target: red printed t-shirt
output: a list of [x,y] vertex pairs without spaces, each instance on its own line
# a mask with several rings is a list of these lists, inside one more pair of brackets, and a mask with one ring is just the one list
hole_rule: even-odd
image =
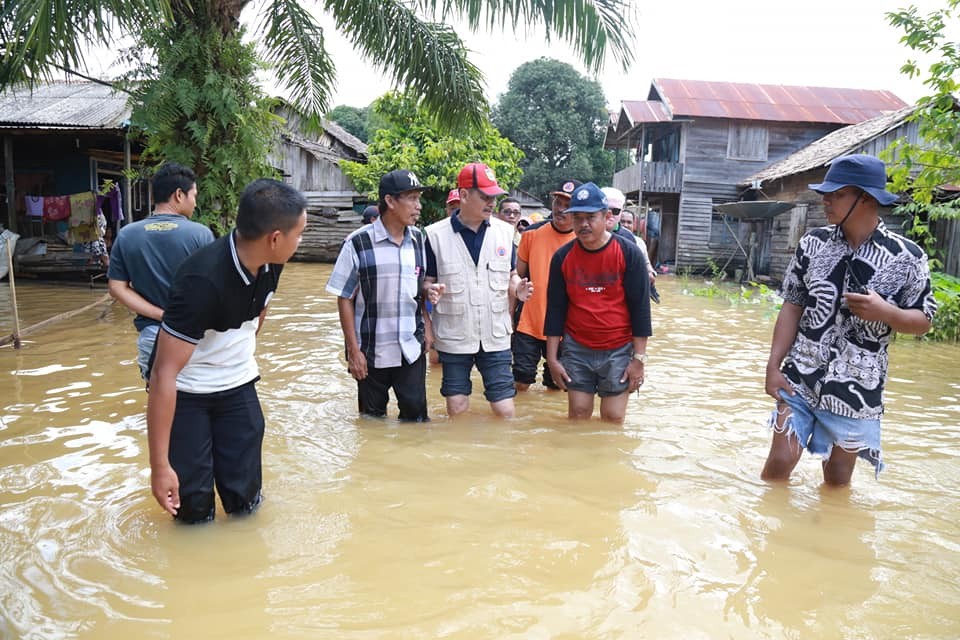
[[592,251],[584,248],[579,241],[574,241],[560,248],[552,258],[544,329],[547,336],[561,336],[566,333],[577,342],[591,349],[602,350],[616,349],[629,343],[633,337],[648,337],[652,334],[649,301],[649,282],[645,261],[636,243],[617,234],[612,234],[610,239],[602,248]]
[[545,341],[545,336],[543,331],[547,305],[547,293],[551,260],[556,251],[574,238],[573,232],[558,232],[549,221],[531,227],[522,234],[517,257],[528,264],[528,277],[534,286],[534,294],[524,303],[516,331]]

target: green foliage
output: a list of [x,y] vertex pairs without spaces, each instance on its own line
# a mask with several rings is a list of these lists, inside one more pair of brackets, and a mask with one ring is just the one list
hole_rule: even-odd
[[519,165],[523,153],[506,139],[488,122],[470,133],[455,135],[438,127],[434,119],[416,99],[406,94],[391,92],[374,102],[374,110],[389,126],[376,132],[368,147],[368,162],[364,164],[341,160],[340,166],[359,191],[367,193],[371,200],[376,200],[380,177],[393,169],[411,169],[424,185],[430,186],[431,190],[424,193],[422,219],[427,223],[442,218],[446,193],[456,185],[456,177],[464,165],[471,162],[485,162],[495,171],[499,183],[505,190],[516,186],[521,176]]
[[[156,53],[156,64],[142,63],[131,72],[126,81],[133,95],[132,125],[135,133],[142,132],[147,143],[143,155],[144,163],[157,164],[167,160],[176,161],[193,168],[198,175],[198,204],[195,219],[221,232],[231,228],[241,191],[252,179],[275,176],[275,172],[266,162],[267,153],[277,139],[277,126],[281,121],[270,112],[271,103],[253,81],[257,61],[252,47],[241,43],[240,34],[222,37],[216,30],[185,27],[145,29],[141,35],[143,45]],[[130,59],[145,60],[140,49],[130,51]]]
[[931,276],[934,295],[939,307],[933,319],[931,329],[924,337],[934,341],[948,341],[953,342],[960,341],[960,279],[940,272],[933,272]]
[[[467,48],[448,22],[464,18],[471,29],[509,29],[517,33],[537,24],[545,26],[547,41],[555,38],[569,43],[581,60],[593,70],[602,69],[611,54],[627,69],[633,57],[634,12],[628,0],[428,0],[324,0],[318,3],[362,57],[401,87],[409,88],[442,127],[467,129],[481,126],[488,113],[482,74],[469,60]],[[129,36],[140,45],[144,28],[193,27],[229,38],[237,33],[243,7],[256,6],[259,18],[254,39],[263,60],[271,63],[292,104],[306,117],[305,123],[318,125],[335,79],[334,63],[324,45],[324,32],[302,0],[265,0],[256,4],[246,0],[0,0],[0,89],[21,82],[34,83],[50,78],[52,69],[81,68],[88,42],[113,44]]]
[[725,300],[732,306],[755,306],[761,309],[765,316],[773,316],[777,314],[782,306],[783,301],[777,291],[762,283],[753,282],[738,284],[723,281],[723,273],[717,269],[712,277],[699,281],[695,284],[691,283],[689,272],[681,274],[681,290],[683,294],[711,299]]
[[525,175],[519,187],[547,201],[549,192],[561,181],[571,179],[594,182],[603,186],[611,184],[614,159],[612,152],[603,149],[602,144],[608,118],[603,91],[598,83],[579,74],[571,65],[550,58],[542,58],[520,65],[511,76],[507,92],[502,95],[491,118],[500,131],[524,152],[525,158],[521,164]]
[[937,240],[930,227],[930,222],[938,217],[943,217],[942,206],[937,204],[925,205],[914,201],[897,207],[896,212],[906,215],[903,225],[904,232],[915,241],[927,253],[931,270],[939,269],[942,265],[937,246]]
[[381,117],[376,114],[371,106],[361,108],[345,105],[339,105],[325,115],[328,120],[334,121],[350,133],[365,143],[369,142],[375,132],[386,125]]
[[[914,202],[923,206],[929,219],[940,217],[960,217],[960,200],[945,200],[939,186],[960,183],[960,114],[955,97],[960,87],[960,43],[947,40],[946,30],[960,18],[960,0],[945,0],[946,6],[923,17],[915,6],[885,14],[890,24],[903,30],[904,34],[899,41],[914,52],[938,58],[924,72],[915,60],[908,60],[901,68],[901,72],[911,78],[926,74],[923,83],[931,93],[918,100],[917,109],[909,118],[917,121],[921,144],[909,144],[903,139],[896,141],[882,156],[890,165],[890,172],[894,191],[903,192],[910,191]],[[924,209],[915,209],[902,211],[910,215],[915,215]]]

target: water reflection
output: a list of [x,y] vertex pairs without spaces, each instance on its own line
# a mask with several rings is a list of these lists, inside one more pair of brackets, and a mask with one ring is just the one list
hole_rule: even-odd
[[[415,426],[357,417],[354,382],[345,371],[335,305],[322,290],[329,266],[293,264],[287,269],[260,341],[261,394],[268,422],[264,453],[266,503],[252,518],[224,518],[204,527],[176,527],[150,497],[144,426],[145,398],[133,363],[135,335],[128,312],[115,306],[38,333],[19,352],[0,348],[0,636],[18,638],[238,637],[409,638],[838,637],[960,636],[959,554],[956,425],[960,423],[960,382],[955,374],[959,348],[901,340],[892,346],[884,441],[888,469],[877,483],[862,465],[849,491],[821,491],[819,461],[804,456],[788,486],[770,486],[757,479],[770,439],[764,427],[772,402],[761,393],[773,316],[760,307],[682,296],[679,281],[663,280],[645,391],[632,398],[624,428],[567,422],[565,396],[536,387],[517,399],[518,420],[492,421],[485,403],[476,403],[468,420],[446,421],[437,370],[427,374],[432,424]],[[88,303],[102,292],[27,284],[18,289],[25,325]],[[0,325],[6,324],[4,290],[0,285]]]

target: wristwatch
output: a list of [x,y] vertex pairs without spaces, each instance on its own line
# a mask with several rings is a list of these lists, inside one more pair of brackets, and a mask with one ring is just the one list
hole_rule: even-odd
[[633,358],[641,362],[642,364],[646,364],[648,357],[646,353],[634,353]]

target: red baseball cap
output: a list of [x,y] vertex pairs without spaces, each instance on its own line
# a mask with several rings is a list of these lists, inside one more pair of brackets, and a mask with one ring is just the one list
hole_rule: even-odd
[[460,172],[457,179],[457,184],[459,188],[471,189],[474,188],[489,196],[505,195],[507,192],[500,187],[496,181],[496,177],[492,169],[483,163],[469,163]]
[[453,189],[448,192],[446,200],[446,205],[454,202],[460,202],[459,189]]

